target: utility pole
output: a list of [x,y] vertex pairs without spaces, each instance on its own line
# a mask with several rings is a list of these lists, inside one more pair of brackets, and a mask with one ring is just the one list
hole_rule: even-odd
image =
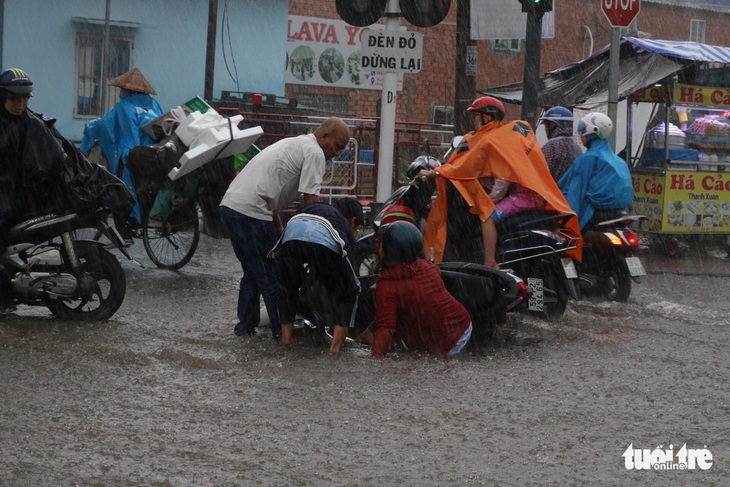
[[99,107],[99,115],[103,115],[107,110],[107,101],[109,89],[107,79],[109,72],[109,55],[110,33],[110,12],[111,0],[106,0],[104,27],[102,43],[101,64],[100,84],[100,88],[99,92],[100,96]]
[[477,43],[471,39],[470,21],[471,15],[471,1],[459,0],[457,4],[456,37],[455,84],[454,117],[454,131],[455,135],[465,134],[473,130],[471,117],[465,112],[476,96],[477,50]]
[[552,10],[553,4],[552,0],[519,0],[522,5],[522,12],[527,12],[526,39],[523,84],[523,94],[521,118],[529,123],[535,130],[537,122],[537,112],[539,89],[542,33],[542,21],[544,13]]
[[215,62],[216,43],[218,0],[209,0],[209,9],[206,51],[205,70],[204,93],[204,100],[209,103],[213,97],[213,89]]

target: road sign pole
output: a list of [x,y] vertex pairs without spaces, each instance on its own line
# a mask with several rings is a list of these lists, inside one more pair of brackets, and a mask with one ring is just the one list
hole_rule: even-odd
[[[383,83],[381,99],[379,148],[378,155],[378,169],[376,197],[378,202],[383,202],[392,194],[393,172],[393,161],[397,90],[398,76],[396,72],[384,72],[383,77]],[[398,31],[400,26],[400,13],[398,0],[389,0],[386,14],[385,31]]]
[[612,130],[609,140],[612,149],[616,152],[616,134],[618,126],[617,122],[618,114],[618,86],[620,53],[621,27],[612,27],[612,35],[610,49],[609,79],[608,82],[608,115],[613,123],[614,130]]

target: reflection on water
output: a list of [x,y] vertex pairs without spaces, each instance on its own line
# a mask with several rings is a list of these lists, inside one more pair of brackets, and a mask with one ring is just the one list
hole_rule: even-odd
[[[351,344],[340,356],[328,353],[327,339],[314,333],[298,335],[291,349],[270,340],[267,328],[251,339],[232,336],[240,270],[227,242],[204,239],[192,263],[176,273],[126,264],[129,293],[120,311],[108,323],[80,324],[57,321],[44,309],[21,307],[14,313],[0,315],[0,447],[3,485],[151,485],[162,486],[237,485],[495,485],[564,484],[567,477],[597,484],[609,475],[625,485],[620,454],[584,454],[625,449],[631,441],[698,441],[712,449],[725,441],[729,432],[714,414],[728,401],[718,371],[726,370],[729,303],[710,296],[705,290],[727,288],[728,279],[654,275],[635,287],[629,303],[572,302],[561,322],[548,322],[528,315],[510,314],[493,339],[476,345],[454,360],[398,350],[383,359],[370,359],[367,348]],[[719,462],[710,471],[692,476],[716,475],[727,479],[728,467]]]

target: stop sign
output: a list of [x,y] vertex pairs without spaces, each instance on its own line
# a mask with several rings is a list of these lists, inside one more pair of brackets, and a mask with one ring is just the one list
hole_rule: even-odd
[[639,12],[640,8],[640,0],[601,0],[602,4],[602,9],[612,27],[628,27]]

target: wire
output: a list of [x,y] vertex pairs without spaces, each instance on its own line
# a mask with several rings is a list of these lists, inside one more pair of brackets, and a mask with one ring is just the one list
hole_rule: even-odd
[[[235,59],[233,52],[230,30],[230,18],[228,14],[228,0],[225,0],[224,3],[221,34],[221,46],[224,64],[228,73],[232,80],[236,83],[237,91],[241,92]],[[231,53],[231,61],[235,75],[232,73],[227,60],[224,39],[224,33],[227,33],[228,41],[228,47]]]

